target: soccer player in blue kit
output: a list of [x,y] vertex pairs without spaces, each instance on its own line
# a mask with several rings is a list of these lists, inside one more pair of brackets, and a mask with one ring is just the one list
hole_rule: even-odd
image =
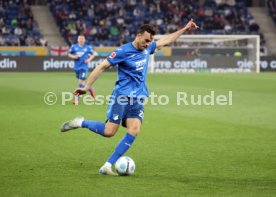
[[88,128],[89,130],[105,137],[111,137],[115,135],[121,123],[127,130],[126,134],[116,147],[114,151],[105,163],[99,170],[99,174],[112,175],[116,175],[118,174],[112,171],[112,166],[131,146],[140,130],[144,114],[143,98],[148,97],[148,92],[146,84],[146,77],[149,59],[149,55],[154,53],[156,49],[158,50],[164,46],[173,42],[184,33],[188,31],[192,31],[198,28],[195,22],[191,19],[183,28],[173,33],[166,35],[157,41],[155,42],[153,38],[155,31],[153,27],[149,25],[142,25],[138,31],[134,41],[123,45],[110,54],[107,58],[94,69],[91,73],[84,88],[79,88],[74,91],[75,95],[85,94],[87,91],[97,79],[108,67],[117,65],[118,77],[107,112],[106,123],[92,120],[86,120],[82,117],[78,117],[70,121],[64,123],[61,127],[61,131],[64,132],[74,129],[81,128]]
[[[85,80],[86,80],[89,67],[88,68],[88,63],[91,62],[94,57],[94,52],[91,46],[86,44],[85,43],[86,40],[84,34],[79,34],[77,40],[77,44],[73,44],[69,50],[68,52],[68,56],[74,60],[74,69],[76,76],[78,80],[78,87],[82,89],[85,85]],[[79,97],[80,96],[76,95],[73,104],[78,105]],[[93,88],[89,88],[89,91],[92,97],[94,97],[94,93],[92,89]]]

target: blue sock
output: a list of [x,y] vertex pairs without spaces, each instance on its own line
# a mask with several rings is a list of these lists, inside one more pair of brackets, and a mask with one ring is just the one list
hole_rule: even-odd
[[116,147],[115,150],[108,160],[107,162],[108,162],[113,165],[119,158],[120,157],[128,150],[134,141],[136,137],[128,133],[124,136],[124,137],[119,143]]
[[90,120],[84,120],[82,123],[82,128],[87,128],[94,132],[103,136],[104,136],[105,124],[102,122]]
[[81,88],[86,87],[82,84],[78,84],[80,85],[77,87]]

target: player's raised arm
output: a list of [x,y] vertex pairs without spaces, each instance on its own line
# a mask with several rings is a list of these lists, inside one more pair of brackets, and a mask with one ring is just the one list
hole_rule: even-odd
[[77,95],[85,94],[89,88],[91,88],[92,85],[97,79],[101,74],[103,72],[108,68],[111,64],[105,59],[103,62],[96,66],[94,70],[92,71],[87,80],[86,84],[84,88],[79,88],[74,91],[74,94]]
[[199,28],[193,20],[192,18],[187,24],[186,26],[179,30],[173,33],[166,35],[160,39],[156,42],[157,46],[157,48],[158,50],[167,45],[171,44],[173,42],[184,33],[188,31],[192,31],[198,28]]

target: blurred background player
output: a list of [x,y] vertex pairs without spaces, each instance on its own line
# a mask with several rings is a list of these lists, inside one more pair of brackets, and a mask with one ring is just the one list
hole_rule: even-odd
[[97,80],[101,73],[109,67],[118,65],[118,79],[115,86],[108,109],[107,114],[106,123],[92,120],[86,120],[82,117],[78,117],[70,121],[64,123],[61,127],[61,131],[64,132],[78,128],[87,128],[96,133],[106,137],[111,137],[115,135],[119,128],[120,124],[128,129],[126,134],[116,147],[113,153],[101,168],[100,167],[99,173],[109,175],[118,175],[112,171],[112,166],[130,148],[140,130],[144,114],[143,98],[148,97],[148,92],[146,82],[146,76],[148,68],[149,56],[164,46],[173,42],[184,33],[188,31],[193,31],[199,27],[191,19],[186,26],[175,32],[167,35],[155,42],[153,38],[155,34],[155,29],[150,25],[142,25],[138,31],[134,41],[123,45],[115,50],[114,52],[95,68],[90,75],[84,88],[79,88],[73,93],[78,95],[85,94],[96,80]]
[[[88,68],[88,63],[91,62],[94,57],[94,52],[91,46],[86,44],[85,45],[86,40],[84,35],[80,34],[79,34],[77,39],[77,43],[72,45],[68,52],[68,56],[73,59],[74,59],[74,68],[76,76],[78,80],[78,87],[82,89],[85,85],[85,80],[86,80],[89,67]],[[73,104],[78,105],[79,100],[79,96],[77,95],[76,94]],[[94,93],[92,88],[90,88],[89,91],[92,97],[94,97]]]

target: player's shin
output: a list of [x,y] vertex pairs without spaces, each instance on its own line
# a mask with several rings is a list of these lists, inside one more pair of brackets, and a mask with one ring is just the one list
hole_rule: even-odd
[[112,165],[123,155],[125,154],[130,147],[134,141],[136,137],[132,135],[129,133],[127,133],[124,137],[119,143],[116,147],[115,150],[108,160],[107,162],[111,164]]
[[102,122],[90,120],[84,120],[82,123],[82,128],[87,128],[93,132],[94,132],[103,136],[104,136],[105,124]]

